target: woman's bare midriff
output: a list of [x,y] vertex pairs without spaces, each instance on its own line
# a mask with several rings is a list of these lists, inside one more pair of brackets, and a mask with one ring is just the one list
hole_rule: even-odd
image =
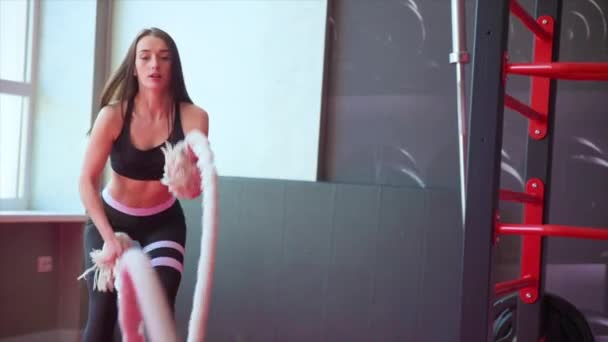
[[112,169],[111,173],[112,177],[108,185],[108,190],[112,198],[126,206],[134,208],[149,208],[166,202],[174,196],[168,190],[167,186],[163,185],[160,181],[149,181],[135,180],[124,177],[116,173]]

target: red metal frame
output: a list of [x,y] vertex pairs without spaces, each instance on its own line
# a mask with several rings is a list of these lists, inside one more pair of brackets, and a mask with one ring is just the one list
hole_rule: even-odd
[[592,228],[574,226],[552,225],[507,224],[498,223],[497,232],[498,234],[507,235],[541,236],[550,236],[575,238],[601,240],[608,240],[608,229]]
[[[529,126],[529,134],[532,139],[540,140],[546,136],[548,127],[547,120],[549,110],[550,94],[550,79],[538,77],[533,77],[531,84],[531,108],[542,116],[544,120],[531,120]],[[542,16],[537,20],[543,23],[547,32],[551,35],[551,40],[543,40],[538,37],[535,38],[534,53],[533,63],[547,63],[552,61],[554,25],[553,17]]]
[[543,40],[548,41],[552,40],[552,34],[549,34],[534,18],[530,16],[520,4],[515,0],[510,0],[510,9],[511,13],[521,20],[522,23],[537,37]]
[[[520,272],[522,279],[529,277],[533,279],[535,283],[530,287],[519,291],[521,301],[528,304],[534,303],[539,299],[541,292],[542,253],[543,240],[542,236],[523,236],[521,244]],[[529,121],[529,136],[534,140],[544,139],[548,133],[548,118],[551,100],[551,79],[543,77],[532,77],[531,84],[531,108],[540,113],[544,116],[545,121]],[[544,15],[537,18],[537,22],[548,32],[550,39],[543,39],[543,37],[535,36],[534,42],[533,63],[537,64],[544,63],[552,63],[555,35],[554,31],[555,23],[553,17]],[[531,178],[526,185],[527,193],[540,199],[537,203],[527,203],[524,207],[524,224],[542,224],[544,220],[545,186],[542,180],[537,178]],[[535,317],[541,323],[543,317]],[[522,338],[519,333],[518,339]]]
[[510,190],[502,189],[500,191],[500,199],[504,201],[511,201],[523,203],[529,203],[538,204],[542,202],[542,198],[526,193],[516,192]]
[[[554,236],[604,240],[608,240],[608,230],[591,228],[543,224],[544,198],[544,183],[539,179],[533,178],[528,181],[525,194],[504,189],[500,190],[500,199],[524,203],[524,224],[505,224],[496,219],[495,235],[522,235],[521,275],[520,279],[496,284],[495,291],[497,295],[503,295],[510,292],[519,291],[521,299],[526,303],[533,303],[538,299],[540,280],[542,238],[546,236]],[[552,17],[542,16],[538,18],[537,23],[551,39],[539,35],[535,36],[534,60],[532,64],[516,64],[506,65],[506,72],[533,75],[530,107],[505,93],[505,105],[519,112],[530,119],[529,124],[529,133],[532,138],[538,140],[544,138],[547,133],[547,122],[549,107],[550,85],[550,77],[571,77],[586,76],[582,79],[608,79],[608,63],[551,63],[552,59],[554,23]],[[511,9],[516,15],[521,16],[522,7],[514,0],[511,4]]]
[[[505,291],[519,290],[521,300],[526,303],[533,303],[539,298],[539,292],[541,264],[542,235],[523,235],[522,240],[520,279],[509,282],[496,284],[495,290],[498,294]],[[529,108],[505,93],[505,104],[530,118],[529,125],[529,134],[532,139],[539,140],[546,136],[548,127],[547,122],[550,97],[550,79],[543,77],[533,77],[531,89],[531,104]],[[540,179],[534,178],[527,182],[525,193],[519,193],[508,190],[500,190],[500,196],[501,200],[511,200],[524,203],[524,226],[539,225],[543,224],[544,198],[544,184]],[[553,18],[548,16],[542,16],[537,19],[537,24],[543,28],[543,32],[546,32],[550,39],[536,35],[533,63],[548,63],[552,62],[554,23]],[[499,223],[495,227],[497,236],[503,232],[500,228],[505,226]],[[517,3],[513,1],[510,8],[517,7]]]
[[[516,17],[534,34],[534,57],[532,63],[508,63],[506,56],[504,61],[503,78],[505,82],[507,74],[512,74],[532,76],[531,99],[530,107],[505,93],[504,105],[518,112],[529,119],[529,136],[535,140],[544,139],[547,134],[551,79],[582,80],[608,80],[608,63],[587,63],[553,62],[554,19],[549,16],[540,16],[536,20],[527,13],[517,0],[510,0],[510,11]],[[542,259],[542,239],[546,236],[554,236],[602,240],[608,240],[608,229],[603,229],[569,226],[543,224],[545,188],[541,179],[533,178],[527,182],[525,193],[501,189],[499,195],[501,200],[520,202],[524,204],[524,224],[501,224],[498,212],[495,220],[494,241],[500,234],[522,235],[521,265],[520,278],[496,284],[495,292],[498,297],[518,290],[522,302],[531,304],[539,300]],[[543,342],[547,339],[542,336],[539,341]]]
[[[529,278],[534,280],[533,285],[524,289],[520,290],[520,298],[526,303],[533,303],[538,299],[539,293],[541,262],[541,236],[523,236],[522,238],[520,274],[522,279]],[[544,194],[544,183],[539,179],[532,179],[527,182],[526,192],[540,199],[538,203],[527,203],[524,207],[524,223],[529,225],[534,224],[543,224]]]
[[[506,93],[504,101],[505,106],[518,112],[529,119],[528,133],[531,138],[535,140],[540,140],[546,138],[548,127],[548,119],[550,88],[551,79],[538,75],[532,78],[531,97],[531,102],[530,106],[523,103]],[[534,59],[532,64],[510,64],[505,61],[504,74],[513,73],[532,74],[529,72],[521,72],[521,65],[533,70],[539,66],[554,64],[557,63],[551,63],[552,59],[554,28],[554,21],[552,17],[548,16],[542,16],[537,19],[536,23],[550,39],[537,35],[535,37]],[[514,7],[524,11],[519,6],[515,0],[511,2],[512,12]]]
[[543,114],[539,113],[525,104],[521,102],[515,98],[507,94],[505,97],[504,102],[505,106],[518,112],[526,117],[531,120],[542,122],[546,122],[546,118]]
[[[515,280],[499,283],[495,285],[495,293],[499,296],[507,294],[519,290],[521,299],[526,303],[533,303],[538,299],[539,293],[541,262],[541,244],[542,234],[523,235],[522,242],[521,269],[521,277]],[[530,227],[534,225],[541,225],[543,220],[544,196],[544,184],[540,179],[534,178],[528,181],[525,193],[520,193],[507,190],[500,190],[501,200],[511,200],[524,203],[524,224],[519,227]],[[505,224],[497,223],[496,230],[496,234],[504,234],[503,227],[509,227]],[[518,231],[511,234],[521,234]]]
[[523,277],[525,278],[499,283],[495,286],[495,292],[497,296],[501,296],[520,290],[535,286],[536,280],[530,277]]
[[545,63],[514,63],[506,64],[506,72],[512,74],[525,75],[570,80],[608,80],[608,63],[584,63],[562,62],[555,62],[553,63],[547,62]]

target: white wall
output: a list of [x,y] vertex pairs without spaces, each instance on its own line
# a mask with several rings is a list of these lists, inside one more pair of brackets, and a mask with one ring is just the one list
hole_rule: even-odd
[[194,102],[208,111],[210,116],[210,137],[220,175],[227,176],[303,180],[316,180],[323,65],[326,0],[158,1],[135,1],[115,0],[113,8],[112,55],[112,71],[118,66],[133,38],[142,28],[154,26],[167,31],[175,40],[179,50],[188,90]]
[[[180,50],[188,89],[193,100],[210,113],[210,136],[221,176],[228,176],[304,180],[316,180],[323,64],[326,0],[160,1],[114,0],[113,13],[111,66],[116,67],[134,36],[141,28],[155,26],[165,29],[174,37]],[[90,124],[93,91],[96,1],[63,0],[59,1],[40,1],[39,59],[33,119],[29,209],[38,210],[83,211],[77,184],[86,142],[86,133]]]
[[90,124],[92,101],[93,57],[94,48],[96,5],[95,1],[41,1],[41,16],[38,79],[36,86],[36,103],[33,116],[34,120],[32,144],[32,150],[30,208],[37,210],[83,211],[78,192],[78,179],[86,142],[86,133]]

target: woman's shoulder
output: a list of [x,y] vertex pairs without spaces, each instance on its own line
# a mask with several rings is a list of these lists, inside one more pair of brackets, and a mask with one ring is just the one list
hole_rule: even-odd
[[208,134],[208,128],[209,116],[206,110],[199,106],[193,103],[181,102],[180,105],[180,109],[183,128],[185,134],[187,134],[190,130],[195,129],[200,129],[203,133]]
[[126,110],[127,102],[125,101],[114,101],[109,103],[101,108],[99,113],[101,116],[101,114],[112,117],[112,119],[122,119]]
[[116,101],[103,106],[100,110],[97,116],[96,122],[105,128],[104,130],[108,133],[114,138],[118,135],[122,128],[123,120],[123,114],[126,107],[126,103],[122,103],[118,101]]
[[181,112],[187,115],[192,116],[208,116],[208,114],[206,110],[199,106],[193,103],[185,102],[181,102],[180,104],[180,108]]

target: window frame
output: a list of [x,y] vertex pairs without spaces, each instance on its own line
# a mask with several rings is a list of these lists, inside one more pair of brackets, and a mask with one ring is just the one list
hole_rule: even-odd
[[25,127],[21,127],[22,133],[25,137],[24,142],[20,152],[19,158],[23,160],[23,165],[18,174],[17,181],[22,184],[18,192],[17,197],[7,198],[0,198],[0,210],[25,210],[28,208],[31,195],[31,185],[32,141],[34,120],[34,116],[36,105],[36,101],[37,68],[39,57],[38,53],[39,43],[40,9],[40,0],[27,0],[26,33],[26,37],[27,43],[25,47],[26,50],[25,75],[29,75],[29,80],[19,81],[9,80],[0,78],[0,94],[7,95],[20,96],[28,99],[28,103],[27,108],[23,113],[26,123]]

